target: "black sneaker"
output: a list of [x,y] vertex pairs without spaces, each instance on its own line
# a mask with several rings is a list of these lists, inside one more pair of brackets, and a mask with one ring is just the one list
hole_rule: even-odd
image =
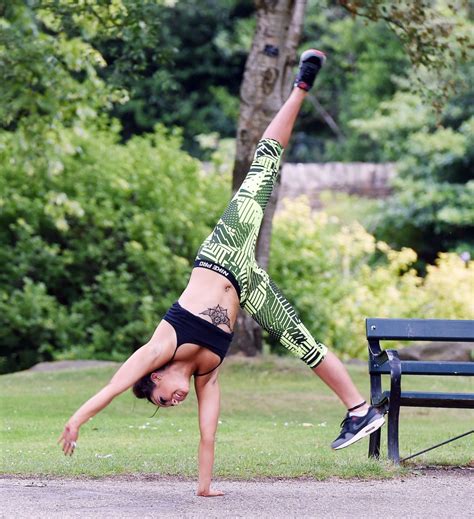
[[334,450],[345,448],[377,430],[383,425],[385,421],[383,415],[378,410],[373,407],[370,407],[366,415],[362,417],[350,416],[348,412],[341,425],[341,433],[331,445]]
[[326,61],[326,57],[324,53],[318,50],[310,49],[303,52],[300,58],[298,74],[293,85],[306,91],[309,91],[313,85],[316,77],[319,71]]

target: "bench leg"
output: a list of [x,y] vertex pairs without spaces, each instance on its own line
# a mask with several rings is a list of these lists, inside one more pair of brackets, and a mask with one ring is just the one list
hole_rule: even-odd
[[[382,385],[381,376],[378,374],[372,374],[370,378],[371,405],[378,404],[381,398],[382,390]],[[368,456],[371,457],[379,458],[380,452],[381,431],[379,429],[370,435]]]
[[400,464],[399,447],[399,416],[400,408],[401,386],[401,365],[400,360],[396,351],[387,350],[391,372],[391,384],[389,404],[388,415],[388,427],[387,431],[388,439],[388,456],[390,460],[397,464]]
[[399,430],[398,432],[399,424],[399,407],[395,409],[393,408],[389,409],[388,418],[388,427],[387,431],[388,437],[388,456],[390,460],[397,464],[401,463],[400,462],[399,451]]
[[369,444],[369,458],[373,457],[378,459],[380,454],[381,429],[379,428],[378,430],[374,432],[370,435]]

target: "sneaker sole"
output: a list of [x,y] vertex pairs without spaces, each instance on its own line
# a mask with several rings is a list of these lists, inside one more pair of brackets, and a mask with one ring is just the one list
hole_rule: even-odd
[[362,429],[355,435],[349,440],[345,443],[333,448],[333,450],[338,450],[349,446],[361,439],[369,435],[379,429],[386,422],[383,416],[375,420]]
[[327,57],[324,52],[321,51],[316,49],[309,49],[305,51],[301,54],[301,55],[299,63],[299,66],[301,66],[304,59],[305,54],[315,53],[321,60],[321,68],[325,63],[327,59]]

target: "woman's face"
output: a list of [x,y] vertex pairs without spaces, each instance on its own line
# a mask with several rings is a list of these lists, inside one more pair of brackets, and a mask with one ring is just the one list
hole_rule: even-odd
[[151,377],[153,382],[155,383],[155,388],[152,393],[152,399],[155,404],[160,407],[168,407],[177,405],[183,401],[187,396],[189,392],[189,380],[181,374],[166,370],[160,372],[152,373]]

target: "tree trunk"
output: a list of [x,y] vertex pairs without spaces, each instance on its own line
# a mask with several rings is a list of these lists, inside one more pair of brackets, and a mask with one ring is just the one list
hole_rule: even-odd
[[[257,23],[252,45],[246,64],[240,92],[240,114],[237,131],[236,156],[233,172],[233,193],[237,190],[245,178],[251,163],[256,145],[267,126],[289,95],[294,72],[294,67],[297,62],[296,50],[300,39],[307,0],[255,0]],[[232,352],[241,352],[249,356],[253,356],[262,351],[262,335],[259,326],[246,314],[241,311],[236,323]],[[278,196],[278,182],[267,207],[257,245],[256,259],[264,269],[268,266],[272,220]]]

